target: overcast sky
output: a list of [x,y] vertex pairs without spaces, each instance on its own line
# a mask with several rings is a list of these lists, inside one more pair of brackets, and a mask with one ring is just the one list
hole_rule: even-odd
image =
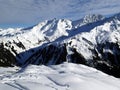
[[35,24],[42,21],[47,19],[60,18],[65,18],[74,20],[82,18],[84,15],[89,14],[97,13],[98,14],[109,15],[114,14],[120,12],[120,0],[0,0],[0,25],[9,24],[13,25],[14,24]]

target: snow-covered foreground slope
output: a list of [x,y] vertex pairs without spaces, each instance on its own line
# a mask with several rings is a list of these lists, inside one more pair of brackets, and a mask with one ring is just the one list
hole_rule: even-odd
[[[20,68],[8,68],[8,70],[3,68],[1,69],[0,70],[0,90],[119,90],[120,88],[120,80],[118,79],[103,73],[97,70],[83,65],[70,63],[64,63],[59,65],[45,66],[44,65],[38,66],[34,65],[30,65],[24,69],[20,70],[18,69]],[[1,70],[5,70],[6,72],[6,74],[2,72]]]

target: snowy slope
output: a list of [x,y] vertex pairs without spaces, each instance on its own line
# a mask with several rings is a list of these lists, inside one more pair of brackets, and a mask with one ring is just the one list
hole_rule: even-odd
[[[10,28],[6,30],[2,30],[1,28],[0,33],[0,42],[7,43],[9,45],[14,47],[14,48],[17,52],[18,53],[22,52],[31,48],[39,46],[43,44],[44,43],[50,42],[53,41],[58,38],[62,36],[68,36],[67,30],[71,30],[72,28],[72,22],[70,20],[62,19],[58,20],[55,19],[51,20],[47,21],[49,20],[47,20],[38,24],[39,25],[36,25],[28,29],[14,29]],[[24,46],[19,46],[18,43],[20,43]]]
[[[81,22],[84,22],[80,24],[81,25],[82,26],[78,26],[77,25],[80,25],[78,24],[76,25],[74,24],[73,25],[73,29],[69,31],[67,31],[68,35],[69,36],[62,36],[62,35],[58,37],[58,38],[54,40],[54,42],[65,44],[66,44],[66,48],[75,48],[78,53],[82,54],[86,60],[92,60],[94,55],[95,50],[97,50],[96,46],[97,47],[100,44],[105,44],[106,42],[113,43],[118,43],[118,45],[120,41],[119,33],[120,35],[119,31],[120,29],[119,25],[120,23],[119,18],[120,20],[119,16],[115,16],[105,19],[102,18],[102,15],[100,19],[99,18],[100,17],[98,14],[98,19],[96,15],[96,19],[94,15],[93,14],[93,18],[89,16],[86,16],[87,19],[86,19]],[[54,46],[54,43],[52,42],[48,44],[53,44]],[[88,20],[88,23],[84,23],[85,22],[87,22]],[[46,47],[50,47],[48,46],[50,45],[46,46]],[[77,28],[75,27],[77,26],[78,27]],[[59,46],[60,45],[56,46],[59,47]],[[101,54],[99,53],[98,53],[99,55]]]
[[[30,65],[26,68],[21,70],[20,71],[16,70],[17,73],[13,72],[15,73],[12,72],[14,70],[11,70],[11,74],[7,75],[8,74],[4,75],[5,74],[1,75],[0,73],[0,89],[3,90],[97,90],[119,90],[120,86],[120,80],[111,76],[105,74],[97,70],[83,65],[79,65],[71,63],[65,63],[58,65],[46,66],[42,65],[40,66]],[[10,69],[11,68],[7,69],[10,70]],[[0,71],[1,73],[1,68]],[[14,69],[16,69],[15,67]]]
[[[37,51],[36,50],[36,49],[29,51],[27,50],[43,45],[43,47],[45,43],[48,43],[56,41],[60,41],[64,39],[64,37],[71,37],[72,31],[76,31],[74,29],[86,24],[98,21],[103,19],[102,16],[98,15],[91,15],[87,16],[80,22],[77,22],[75,23],[69,20],[65,19],[61,19],[57,20],[55,19],[51,20],[47,20],[36,25],[32,27],[23,29],[19,28],[15,29],[10,28],[6,30],[0,29],[0,42],[5,46],[3,47],[7,49],[16,57],[17,55],[17,61],[18,59],[20,63],[28,59],[33,53],[34,52],[31,51]],[[23,54],[19,54],[23,52],[26,52]],[[4,50],[0,51],[3,52],[3,51]],[[82,32],[81,30],[80,32]]]
[[[38,24],[32,27],[23,29],[19,28],[15,29],[10,28],[6,30],[0,29],[0,42],[3,42],[4,44],[8,44],[7,48],[11,47],[13,46],[17,53],[18,53],[28,50],[28,49],[36,47],[42,45],[43,43],[47,43],[55,41],[55,40],[60,38],[63,37],[68,37],[66,36],[70,37],[71,35],[69,34],[74,33],[74,32],[75,30],[73,29],[78,28],[87,24],[99,21],[104,19],[104,17],[100,15],[96,15],[95,14],[91,15],[86,15],[82,20],[74,21],[72,22],[71,20],[63,19],[56,20],[56,19],[51,20],[47,20],[43,22],[41,22]],[[79,32],[84,32],[81,30],[79,30]],[[90,31],[89,29],[88,31]],[[74,35],[76,34],[72,34]]]
[[[108,18],[104,18],[103,16],[99,15],[88,15],[84,17],[84,18],[77,21],[73,21],[65,19],[61,19],[57,20],[55,19],[51,20],[47,20],[36,25],[32,27],[24,29],[16,29],[0,30],[0,43],[1,41],[0,47],[4,49],[0,49],[1,54],[0,58],[0,63],[2,63],[2,65],[7,62],[10,61],[10,63],[15,64],[16,61],[16,65],[25,66],[29,65],[30,64],[34,64],[41,65],[39,64],[49,65],[58,64],[62,63],[66,61],[70,62],[83,64],[94,67],[107,73],[115,76],[120,77],[120,25],[120,13]],[[6,58],[6,54],[8,56],[12,56],[12,58],[10,59]],[[6,51],[10,51],[7,54]]]
[[[39,25],[36,25],[30,28],[22,29],[14,29],[10,28],[6,30],[1,29],[0,32],[0,43],[2,43],[4,47],[5,48],[9,50],[15,57],[17,56],[17,60],[19,60],[19,62],[23,62],[24,61],[32,55],[33,53],[32,51],[28,51],[28,50],[42,45],[43,44],[51,42],[58,38],[62,36],[68,36],[67,30],[71,30],[72,26],[72,22],[70,20],[62,19],[58,20],[55,19],[51,20],[47,20],[38,24]],[[22,52],[26,52],[23,56],[23,53],[22,55],[19,53],[22,53]],[[32,50],[35,51],[35,50],[36,49]],[[1,52],[3,52],[2,50]],[[20,54],[19,56],[18,54],[19,54]]]
[[[109,18],[99,20],[95,22],[93,17],[93,24],[90,16],[90,20],[91,22],[77,27],[73,27],[73,29],[68,31],[68,36],[60,37],[53,42],[49,43],[43,47],[36,48],[39,49],[29,58],[25,60],[27,61],[23,63],[26,65],[30,63],[33,64],[43,64],[48,65],[55,64],[59,64],[65,61],[76,63],[79,63],[94,67],[107,73],[113,75],[117,77],[120,77],[120,66],[119,68],[120,63],[119,58],[120,60],[120,14],[118,14]],[[88,20],[89,22],[89,19]]]
[[68,42],[68,43],[71,42],[71,47],[76,48],[76,49],[79,53],[83,54],[83,56],[87,59],[92,59],[92,55],[90,54],[93,54],[90,49],[94,49],[98,44],[105,44],[106,42],[113,43],[117,43],[119,46],[120,40],[120,17],[116,15],[117,16],[114,16],[110,18],[103,20],[99,21],[101,22],[92,23],[88,25],[82,26],[84,27],[77,28],[78,32],[79,30],[84,32],[76,33],[71,37],[65,40],[63,40],[63,43]]

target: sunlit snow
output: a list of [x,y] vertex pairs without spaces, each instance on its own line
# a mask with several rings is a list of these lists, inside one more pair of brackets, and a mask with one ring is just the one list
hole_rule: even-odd
[[48,66],[40,65],[42,66],[29,65],[27,68],[20,70],[21,69],[16,67],[12,68],[1,68],[0,71],[0,90],[119,90],[120,86],[120,80],[118,79],[103,73],[102,72],[97,70],[83,65],[79,65],[71,63],[62,63],[64,64]]

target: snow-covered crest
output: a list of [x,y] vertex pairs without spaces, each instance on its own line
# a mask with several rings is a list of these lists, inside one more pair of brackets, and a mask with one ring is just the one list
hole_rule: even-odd
[[[12,30],[14,29],[5,30],[1,31],[1,41],[6,49],[10,50],[11,53],[16,57],[20,64],[24,65],[33,64],[47,64],[45,65],[54,64],[59,64],[65,61],[69,58],[71,58],[72,59],[67,61],[76,63],[80,63],[95,67],[97,68],[98,64],[105,64],[106,68],[107,66],[110,71],[113,64],[115,66],[119,64],[119,56],[120,50],[119,52],[120,34],[120,19],[119,14],[118,14],[108,18],[104,18],[103,16],[99,15],[88,15],[84,18],[75,22],[71,21],[72,20],[62,19],[57,20],[55,19],[51,20],[47,20],[36,25],[30,28],[24,29]],[[111,57],[113,59],[110,59],[110,55]]]

